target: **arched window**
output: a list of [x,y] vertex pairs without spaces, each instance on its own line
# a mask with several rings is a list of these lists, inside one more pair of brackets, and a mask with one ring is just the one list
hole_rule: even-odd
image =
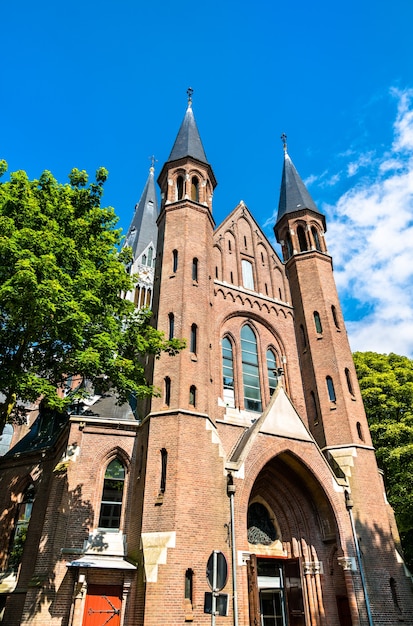
[[297,230],[297,234],[300,248],[301,251],[307,251],[308,247],[306,235],[303,226],[298,226]]
[[170,405],[171,387],[171,381],[169,377],[165,377],[164,382],[164,393],[165,405],[169,406]]
[[179,200],[183,199],[184,193],[184,180],[182,176],[178,176],[177,181],[177,188],[176,186],[177,194],[177,200]]
[[348,368],[345,368],[345,373],[347,385],[349,391],[352,396],[354,396],[354,392],[352,384],[350,372]]
[[261,392],[260,387],[258,363],[257,341],[254,333],[250,326],[244,325],[241,331],[242,370],[243,374],[244,398],[244,405],[247,410],[262,412]]
[[167,466],[167,458],[168,454],[166,449],[162,448],[160,451],[161,457],[161,467],[160,488],[160,494],[164,494],[166,489]]
[[265,293],[268,297],[268,287],[267,283],[264,284],[265,289]]
[[196,388],[193,384],[190,388],[189,393],[189,404],[195,407],[196,405]]
[[148,259],[147,264],[150,268],[152,266],[153,254],[153,249],[151,246],[148,250]]
[[232,345],[228,337],[224,337],[222,341],[222,351],[223,373],[223,398],[226,405],[230,407],[235,407],[234,380],[233,354]]
[[173,313],[169,313],[168,316],[169,326],[168,335],[168,339],[171,340],[174,338],[174,315]]
[[364,439],[360,422],[358,421],[356,424],[357,431],[359,439],[363,441],[364,441]]
[[246,250],[247,248],[247,239],[245,235],[244,237],[244,246]]
[[173,256],[173,265],[172,269],[175,274],[178,268],[178,251],[175,249],[172,254]]
[[260,254],[261,257],[261,261],[262,265],[265,265],[265,262],[263,253],[262,250]]
[[313,225],[311,228],[311,230],[313,237],[315,246],[318,251],[321,251],[320,241],[318,231]]
[[338,320],[336,308],[333,304],[331,308],[332,311],[332,315],[335,326],[338,329],[340,329],[340,326]]
[[31,516],[34,499],[34,485],[30,484],[26,489],[23,494],[22,500],[18,506],[17,514],[15,520],[14,532],[13,532],[10,544],[9,553],[8,568],[16,571],[21,561],[23,554],[24,544],[26,540],[28,528]]
[[243,286],[247,289],[254,290],[253,265],[248,261],[243,259],[241,263],[242,264],[242,268]]
[[193,575],[194,573],[192,569],[187,569],[185,573],[185,600],[187,600],[191,606],[191,610],[192,609],[193,601]]
[[198,260],[197,258],[193,258],[192,265],[192,280],[194,281],[198,281]]
[[192,324],[191,328],[190,343],[190,352],[196,354],[197,350],[197,326],[196,324]]
[[217,280],[219,276],[218,271],[218,266],[216,266],[215,269],[215,276]]
[[106,468],[101,504],[99,522],[99,528],[114,529],[120,529],[121,512],[125,478],[125,469],[123,465],[118,459],[114,459]]
[[198,177],[194,176],[191,181],[191,200],[196,201],[194,202],[199,202],[199,182]]
[[230,281],[232,285],[234,282],[233,277],[233,273],[231,270],[230,275]]
[[288,231],[285,238],[286,256],[286,260],[290,258],[293,254],[293,248],[292,243],[291,236],[289,232]]
[[336,401],[336,396],[333,381],[331,377],[327,375],[326,379],[327,387],[329,398],[330,401],[335,403]]
[[147,257],[144,253],[142,256],[142,265],[145,265],[146,267],[147,263]]
[[316,332],[320,334],[323,332],[322,328],[321,319],[319,314],[316,310],[313,315],[314,315],[314,320],[316,331]]
[[272,396],[278,384],[277,371],[277,366],[276,357],[274,353],[271,349],[268,349],[266,357],[267,361],[268,380],[270,396]]
[[231,248],[231,240],[228,240],[228,249],[231,253],[232,246]]

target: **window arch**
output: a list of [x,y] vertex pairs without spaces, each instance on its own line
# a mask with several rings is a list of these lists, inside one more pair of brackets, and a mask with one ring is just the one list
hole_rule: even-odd
[[196,407],[196,388],[193,384],[190,388],[189,393],[189,404],[195,407]]
[[255,334],[249,325],[245,325],[241,330],[242,373],[243,373],[244,403],[246,410],[262,412],[261,392],[260,387],[258,361],[257,340]]
[[104,483],[101,502],[99,521],[99,528],[114,529],[119,529],[120,525],[122,504],[125,479],[125,469],[120,460],[116,458],[107,466],[104,478]]
[[330,401],[335,403],[336,401],[336,397],[333,380],[330,376],[327,376],[326,379],[327,388]]
[[319,313],[316,311],[314,311],[313,317],[314,315],[314,320],[316,331],[317,333],[322,334],[323,330],[322,328],[321,319]]
[[191,182],[191,200],[196,201],[194,202],[199,202],[199,181],[197,177],[193,175]]
[[171,380],[169,377],[165,377],[164,382],[164,395],[165,405],[169,406],[170,404],[171,390]]
[[24,546],[26,540],[28,528],[31,516],[35,493],[33,482],[24,490],[22,498],[17,510],[14,529],[10,542],[8,566],[10,569],[17,570],[22,558]]
[[320,242],[319,235],[318,231],[316,227],[312,226],[311,229],[312,234],[315,246],[315,248],[319,251],[321,251],[321,247]]
[[223,378],[223,398],[226,405],[230,407],[235,407],[235,395],[234,374],[233,351],[232,344],[228,337],[224,337],[222,341],[222,356]]
[[175,248],[172,253],[173,258],[172,261],[172,267],[173,273],[176,273],[178,268],[178,252]]
[[168,330],[168,339],[171,340],[174,338],[174,315],[172,312],[168,314],[169,329]]
[[348,368],[345,368],[345,373],[348,390],[352,396],[354,396],[354,392],[352,383],[351,378],[350,372]]
[[195,323],[191,325],[190,344],[190,352],[194,353],[195,355],[197,352],[197,332],[198,328],[196,324]]
[[331,308],[333,320],[336,328],[339,329],[340,329],[339,321],[338,320],[336,307],[333,305],[332,304]]
[[198,260],[197,258],[193,258],[192,265],[192,280],[197,282],[198,280]]
[[153,257],[153,248],[151,247],[149,247],[148,252],[147,266],[152,267]]
[[278,384],[276,355],[274,353],[272,349],[268,349],[266,357],[268,377],[269,391],[271,397],[275,391]]
[[243,259],[241,262],[242,268],[243,286],[247,289],[254,290],[254,285],[253,268],[252,263],[247,260]]
[[160,495],[165,493],[166,489],[167,466],[167,462],[168,454],[167,450],[163,447],[160,451],[161,457],[161,468],[160,485],[160,489],[159,491]]
[[362,431],[361,424],[358,420],[356,424],[356,425],[358,436],[360,440],[364,441],[364,437]]
[[306,235],[303,226],[299,225],[297,228],[297,235],[299,243],[300,249],[300,251],[307,251],[308,247]]
[[288,231],[285,238],[286,254],[286,259],[290,258],[293,254],[293,249],[291,236],[289,232]]
[[184,180],[183,176],[179,175],[177,179],[176,189],[177,195],[177,199],[178,201],[184,198]]

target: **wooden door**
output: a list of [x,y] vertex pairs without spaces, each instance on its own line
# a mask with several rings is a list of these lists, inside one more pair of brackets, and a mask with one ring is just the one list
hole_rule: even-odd
[[83,626],[120,626],[120,621],[122,597],[122,587],[110,585],[88,585],[83,622]]

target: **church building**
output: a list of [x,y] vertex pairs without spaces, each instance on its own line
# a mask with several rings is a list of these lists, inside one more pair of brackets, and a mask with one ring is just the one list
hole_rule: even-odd
[[134,254],[130,271],[138,275],[134,293],[128,295],[138,307],[151,306],[154,325],[169,337],[186,338],[186,346],[176,357],[165,354],[147,364],[148,379],[161,393],[137,406],[118,406],[114,397],[93,390],[75,412],[58,417],[41,411],[32,424],[0,452],[0,623],[9,626],[206,626],[356,626],[413,625],[412,579],[403,561],[394,515],[386,499],[383,478],[377,465],[334,279],[333,266],[326,239],[327,221],[315,204],[289,156],[284,137],[284,159],[275,236],[283,251],[281,260],[247,206],[241,201],[217,228],[213,216],[213,195],[217,183],[198,131],[189,90],[188,106],[169,157],[157,177],[162,199],[158,205],[153,164],[125,240]]

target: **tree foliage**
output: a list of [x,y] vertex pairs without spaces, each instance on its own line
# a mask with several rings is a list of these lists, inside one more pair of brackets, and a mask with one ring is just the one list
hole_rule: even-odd
[[389,502],[394,508],[407,561],[413,567],[413,398],[413,360],[392,353],[388,355],[369,352],[355,352],[354,358],[362,395],[379,465],[383,469]]
[[[131,250],[119,250],[121,231],[116,228],[117,218],[112,208],[102,208],[100,204],[107,172],[104,168],[99,168],[94,183],[88,184],[87,172],[73,169],[69,177],[70,184],[59,184],[47,170],[36,180],[30,180],[24,171],[12,173],[9,181],[0,183],[0,391],[4,396],[0,406],[0,434],[6,420],[17,415],[23,402],[33,402],[42,396],[47,407],[62,411],[67,402],[57,391],[72,374],[91,381],[104,380],[117,391],[120,401],[126,401],[131,396],[143,397],[157,392],[147,382],[144,375],[144,355],[151,354],[158,356],[163,350],[173,354],[183,346],[178,340],[166,341],[163,334],[150,326],[150,311],[136,311],[132,303],[121,296],[132,288],[132,280],[125,269]],[[7,170],[3,160],[0,164],[0,176]]]

